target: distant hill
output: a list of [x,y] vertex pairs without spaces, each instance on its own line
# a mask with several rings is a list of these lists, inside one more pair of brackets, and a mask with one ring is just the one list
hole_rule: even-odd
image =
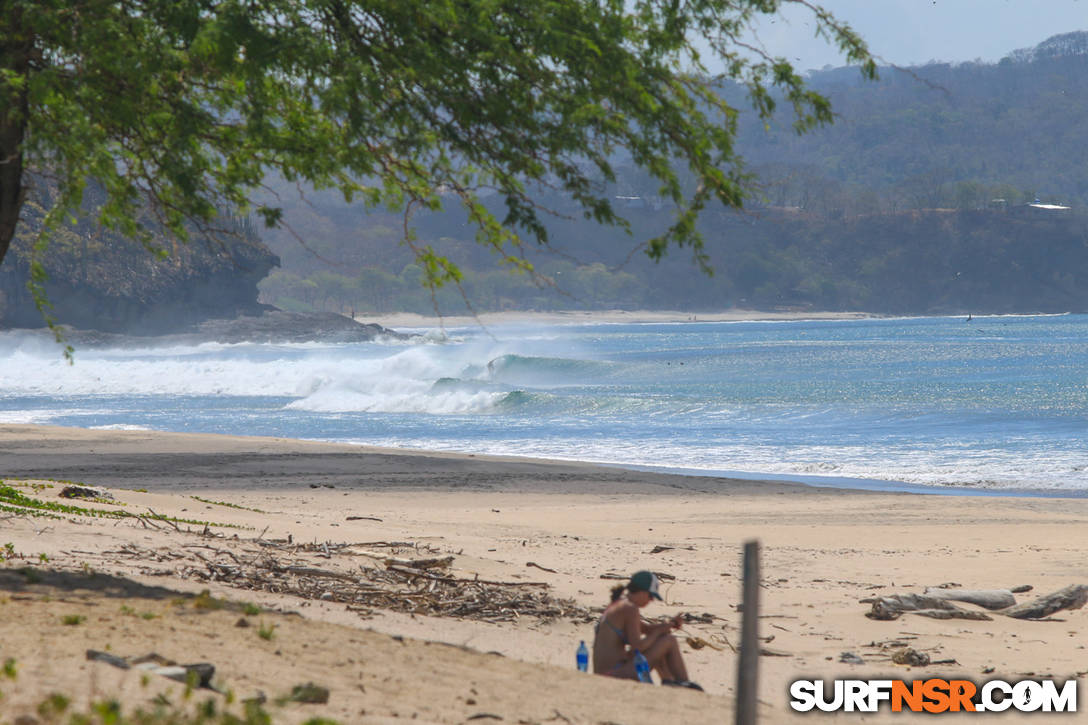
[[[709,279],[699,273],[681,249],[659,264],[649,262],[633,247],[669,221],[655,188],[634,166],[617,158],[616,202],[631,217],[636,237],[574,218],[551,221],[552,253],[529,250],[528,255],[557,289],[494,270],[494,258],[474,243],[472,231],[458,209],[416,218],[422,240],[447,253],[467,269],[465,291],[475,310],[583,307],[660,307],[699,309],[744,305],[861,309],[886,312],[1088,310],[1088,285],[1082,280],[1085,214],[1088,209],[1088,150],[1083,119],[1088,118],[1088,32],[1074,32],[1050,38],[1034,48],[1014,51],[997,63],[934,64],[906,69],[882,68],[879,82],[864,82],[855,68],[840,68],[812,73],[811,86],[832,98],[837,123],[800,136],[793,131],[787,110],[766,128],[750,113],[742,113],[738,144],[756,181],[743,213],[708,208],[701,223],[717,274]],[[403,219],[387,212],[366,214],[328,194],[308,194],[303,201],[289,185],[274,187],[299,238],[281,230],[264,236],[284,265],[261,285],[264,300],[293,309],[430,312],[432,304],[407,249],[398,245]],[[1072,208],[1059,219],[1015,214],[1035,199]],[[453,313],[466,308],[458,290],[442,290],[437,299],[442,310]],[[565,214],[574,211],[562,197],[543,193],[541,203]],[[743,89],[730,85],[720,91],[743,110]]]
[[1081,55],[1088,55],[1088,33],[1082,30],[1063,34],[1055,35],[1032,48],[1020,49],[1012,52],[1007,57],[1010,61],[1022,63],[1030,63],[1041,59]]
[[743,126],[741,138],[746,158],[761,178],[765,194],[774,203],[858,213],[935,207],[982,208],[993,198],[1005,198],[1014,204],[1038,197],[1082,207],[1088,206],[1088,153],[1083,122],[1088,110],[1088,33],[1080,32],[1054,37],[1029,50],[1015,52],[998,63],[935,64],[903,70],[882,68],[879,82],[865,83],[848,68],[813,74],[812,86],[830,97],[839,119],[831,126],[799,137],[782,123],[766,132],[751,121]]

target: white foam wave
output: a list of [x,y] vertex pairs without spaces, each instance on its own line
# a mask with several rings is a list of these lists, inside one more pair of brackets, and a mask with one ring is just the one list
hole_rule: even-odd
[[[430,345],[405,347],[368,344],[350,345],[230,345],[208,344],[191,347],[131,349],[78,349],[74,365],[66,362],[55,347],[24,339],[10,346],[11,339],[0,338],[0,392],[12,396],[70,396],[139,395],[197,396],[217,395],[246,396],[309,397],[322,390],[326,396],[340,388],[388,397],[392,393],[401,395],[429,387],[438,377],[457,376],[473,353],[454,346]],[[486,351],[479,356],[486,361]]]
[[5,410],[0,411],[0,424],[23,424],[27,425],[42,424],[49,424],[59,419],[74,416],[100,416],[104,417],[114,415],[115,411],[107,409],[73,408],[32,408],[28,409]]
[[[79,349],[74,366],[66,363],[55,346],[33,339],[0,336],[0,393],[14,397],[48,396],[53,398],[117,396],[209,396],[290,398],[287,409],[320,413],[362,412],[451,414],[488,412],[509,392],[494,385],[487,367],[488,360],[532,352],[533,343],[502,342],[484,337],[460,341],[436,337],[425,343],[409,345],[308,343],[299,345],[217,344],[155,348]],[[41,412],[17,414],[26,422],[49,420],[52,416]],[[435,385],[442,379],[453,381],[451,385]]]
[[449,414],[479,413],[489,411],[503,397],[504,393],[450,391],[438,393],[425,389],[409,389],[416,386],[407,386],[401,389],[391,388],[371,390],[353,390],[348,386],[338,382],[322,388],[303,399],[287,404],[286,409],[324,413],[361,412],[384,413],[423,413],[440,415]]

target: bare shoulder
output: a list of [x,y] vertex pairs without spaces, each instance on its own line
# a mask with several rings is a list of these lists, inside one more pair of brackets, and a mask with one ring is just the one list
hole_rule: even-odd
[[614,611],[616,612],[625,620],[634,618],[637,621],[639,617],[639,611],[637,606],[628,601],[622,601]]
[[633,611],[637,611],[637,607],[628,601],[624,600],[620,600],[612,603],[607,607],[604,613],[611,621],[622,621],[627,619]]

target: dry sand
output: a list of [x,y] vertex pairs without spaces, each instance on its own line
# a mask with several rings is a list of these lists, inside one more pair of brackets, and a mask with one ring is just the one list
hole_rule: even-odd
[[[62,484],[35,488],[33,483],[66,479],[109,490],[117,504],[74,503],[214,522],[210,527],[73,516],[48,520],[0,511],[0,545],[10,542],[15,555],[0,565],[0,660],[14,659],[18,678],[0,681],[0,723],[13,723],[53,691],[67,692],[77,708],[102,697],[119,697],[130,710],[159,695],[182,703],[182,685],[84,659],[88,648],[129,657],[153,652],[174,661],[215,663],[218,683],[238,700],[265,694],[272,701],[298,683],[317,682],[332,691],[328,703],[272,706],[277,724],[324,716],[346,723],[424,722],[581,723],[718,723],[731,721],[740,615],[740,547],[751,537],[762,542],[762,632],[768,652],[760,661],[761,721],[902,722],[909,714],[795,715],[788,709],[787,684],[798,677],[914,679],[935,676],[1017,679],[1027,676],[1080,677],[1088,670],[1088,610],[1064,611],[1048,621],[939,621],[911,615],[889,622],[868,620],[862,598],[953,582],[972,589],[1033,585],[1035,594],[1087,582],[1088,500],[1076,499],[925,496],[822,489],[776,483],[664,475],[564,463],[392,451],[274,439],[0,425],[0,474],[25,494],[56,502]],[[546,581],[550,594],[596,610],[606,603],[611,582],[600,575],[648,568],[673,576],[647,615],[700,614],[682,630],[683,652],[706,694],[587,676],[574,671],[574,649],[593,629],[575,616],[498,622],[348,609],[346,604],[243,589],[195,577],[206,561],[243,560],[265,540],[300,543],[412,542],[419,547],[395,550],[402,557],[453,555],[450,576],[517,583]],[[378,563],[364,556],[326,556],[320,549],[289,553],[281,546],[274,551],[294,565],[351,572]],[[897,642],[955,663],[910,669],[889,662]],[[215,609],[193,594],[203,590],[234,603]],[[1080,722],[1078,716],[1031,716],[1032,722]],[[862,666],[839,662],[843,651],[863,657]],[[695,650],[685,637],[697,637],[713,645]],[[242,602],[258,604],[261,613],[245,615]],[[1017,723],[1019,715],[989,717]]]

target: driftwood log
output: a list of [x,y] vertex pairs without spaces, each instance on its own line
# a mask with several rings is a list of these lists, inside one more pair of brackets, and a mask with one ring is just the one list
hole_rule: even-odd
[[908,612],[922,616],[941,619],[992,620],[986,613],[962,609],[944,598],[915,594],[900,594],[861,600],[871,604],[871,610],[865,615],[872,619],[887,621],[898,619],[903,613]]
[[1029,602],[1017,604],[1011,590],[966,590],[929,588],[922,594],[900,594],[864,599],[860,601],[871,604],[871,610],[865,614],[870,618],[880,620],[895,620],[905,612],[940,619],[993,620],[984,612],[964,609],[952,603],[958,601],[977,605],[1002,615],[1019,619],[1041,619],[1063,610],[1081,609],[1088,601],[1088,585],[1072,585]]
[[927,597],[974,604],[988,610],[999,610],[1015,605],[1016,601],[1011,590],[1004,589],[982,590],[927,588],[924,593]]
[[1088,601],[1088,585],[1071,585],[1062,589],[1032,601],[1006,608],[998,612],[1007,616],[1020,619],[1039,619],[1047,617],[1059,611],[1065,610],[1081,609]]

